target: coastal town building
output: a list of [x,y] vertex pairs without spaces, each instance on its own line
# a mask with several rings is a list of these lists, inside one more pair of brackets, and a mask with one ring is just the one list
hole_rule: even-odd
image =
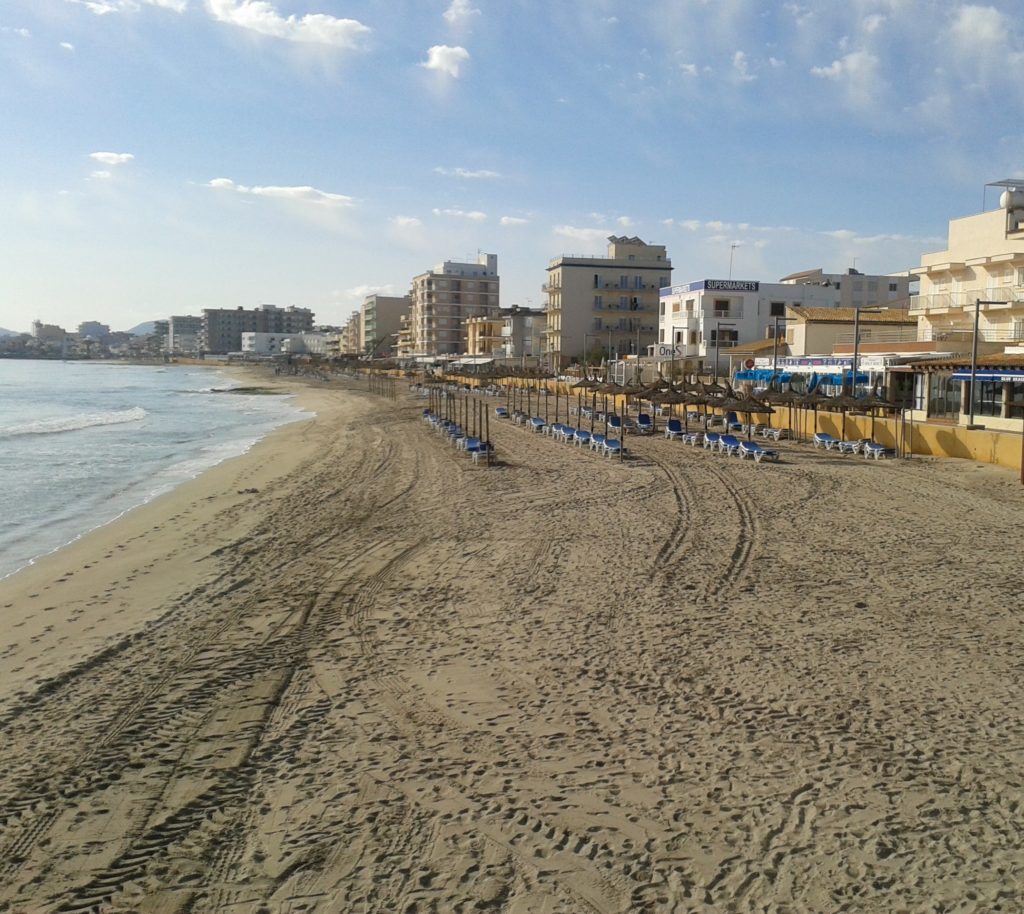
[[199,342],[203,327],[203,320],[202,316],[186,315],[173,315],[168,320],[168,327],[166,349],[170,354],[192,354],[199,351]]
[[34,320],[31,325],[31,333],[33,338],[38,341],[46,343],[60,343],[64,341],[68,335],[66,330],[58,325],[46,324],[38,320]]
[[543,358],[550,367],[556,369],[599,352],[609,359],[640,353],[657,340],[659,290],[670,284],[672,267],[664,246],[647,244],[638,237],[608,236],[607,257],[563,255],[550,261],[547,268],[548,278],[544,286],[546,323]]
[[[920,280],[919,293],[911,298],[911,313],[919,320],[919,336],[953,353],[944,358],[937,354],[928,362],[921,364],[915,378],[915,418],[941,418],[967,425],[981,415],[987,428],[1020,428],[1022,411],[1014,404],[1024,400],[1024,369],[1019,351],[1024,342],[1024,178],[993,182],[987,186],[1001,190],[998,208],[949,221],[947,249],[923,255],[920,266],[909,271]],[[969,352],[976,346],[978,357],[975,367],[976,390],[971,397]]]
[[[775,283],[753,280],[705,279],[661,289],[658,343],[653,349],[657,364],[671,363],[674,368],[686,372],[706,372],[716,375],[728,371],[732,349],[741,344],[753,344],[771,338],[787,324],[787,317],[801,324],[799,315],[788,314],[787,309],[801,307],[813,310],[845,308],[848,318],[857,309],[871,306],[887,308],[899,305],[897,291],[904,290],[903,301],[905,305],[909,281],[906,276],[866,275],[853,270],[845,274],[824,274],[820,269],[793,274]],[[830,331],[814,329],[813,334],[820,337],[825,353],[830,354],[832,346],[825,341]],[[814,328],[840,326],[845,320],[834,322],[810,321]]]
[[480,253],[475,262],[445,261],[413,279],[410,302],[411,357],[423,358],[458,355],[463,349],[466,337],[466,322],[469,318],[494,316],[498,313],[500,280],[497,271],[497,255]]
[[79,323],[77,330],[77,335],[81,338],[88,336],[98,342],[105,342],[111,333],[111,329],[109,325],[96,321],[86,321]]
[[838,293],[836,300],[837,307],[846,308],[864,307],[907,299],[910,294],[911,277],[906,273],[886,275],[866,275],[853,268],[848,269],[845,274],[826,273],[820,268],[792,273],[780,280],[780,284],[801,285],[815,285],[833,289]]
[[241,336],[243,332],[293,334],[311,331],[313,326],[313,313],[310,309],[295,307],[282,308],[272,305],[261,305],[252,310],[240,308],[230,309],[204,309],[202,313],[202,327],[199,340],[199,347],[202,352],[221,354],[241,351]]
[[393,355],[394,345],[399,329],[401,315],[408,312],[411,305],[410,296],[386,296],[373,294],[366,297],[361,307],[360,352],[371,356],[386,357]]

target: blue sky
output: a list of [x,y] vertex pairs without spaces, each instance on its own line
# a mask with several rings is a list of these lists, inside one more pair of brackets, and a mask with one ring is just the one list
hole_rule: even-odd
[[1024,25],[1019,0],[972,4],[934,0],[803,0],[787,4],[745,0],[548,0],[5,0],[0,6],[0,326],[24,331],[35,317],[69,326],[94,318],[120,328],[173,313],[270,303],[311,307],[321,322],[341,323],[369,290],[404,295],[412,277],[444,259],[472,259],[478,250],[498,254],[503,304],[541,304],[546,264],[561,253],[601,254],[610,233],[667,245],[677,282],[727,275],[731,253],[735,278],[770,280],[803,268],[895,272],[917,264],[922,252],[944,248],[948,219],[981,210],[985,182],[1024,174]]

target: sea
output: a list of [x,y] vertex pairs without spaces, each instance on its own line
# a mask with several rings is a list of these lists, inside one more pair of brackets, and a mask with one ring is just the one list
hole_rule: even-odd
[[220,369],[196,366],[141,366],[107,362],[0,360],[0,579],[7,576],[225,460],[241,454],[276,427],[308,417],[288,396],[223,392],[239,385]]

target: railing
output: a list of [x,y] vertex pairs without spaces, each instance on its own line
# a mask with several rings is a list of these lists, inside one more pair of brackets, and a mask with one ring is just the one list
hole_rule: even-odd
[[[973,330],[966,329],[922,328],[907,327],[882,330],[871,329],[867,331],[860,329],[860,344],[871,343],[912,342],[969,342],[973,336]],[[989,328],[979,328],[978,340],[989,342],[1007,342],[1024,341],[1024,324],[1013,328],[1004,330]],[[841,333],[837,337],[837,343],[853,344],[854,340],[854,331]]]
[[742,307],[719,310],[717,309],[713,311],[713,317],[716,318],[728,319],[735,318],[742,318],[743,314],[743,310]]
[[[928,310],[944,308],[974,309],[977,300],[1011,303],[1024,302],[1024,286],[998,286],[1000,287],[963,289],[949,292],[937,292],[910,296],[910,310]],[[980,307],[985,310],[986,304]]]

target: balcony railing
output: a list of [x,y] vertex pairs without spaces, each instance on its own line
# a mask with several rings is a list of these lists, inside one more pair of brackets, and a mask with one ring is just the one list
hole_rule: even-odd
[[[962,309],[974,309],[977,300],[1010,303],[1024,303],[1024,286],[1002,286],[993,288],[976,288],[946,292],[937,292],[910,296],[910,311],[957,308]],[[982,304],[982,310],[990,307]]]
[[[921,342],[969,342],[973,336],[973,329],[951,328],[923,328],[906,327],[902,328],[860,330],[860,345],[875,343]],[[1024,342],[1024,323],[1022,325],[1004,329],[994,328],[979,328],[979,340],[986,342]],[[853,331],[837,334],[836,343],[841,344],[851,344],[855,341]]]
[[727,309],[715,309],[712,313],[713,318],[720,319],[742,318],[743,314],[743,310],[742,307],[734,307]]

